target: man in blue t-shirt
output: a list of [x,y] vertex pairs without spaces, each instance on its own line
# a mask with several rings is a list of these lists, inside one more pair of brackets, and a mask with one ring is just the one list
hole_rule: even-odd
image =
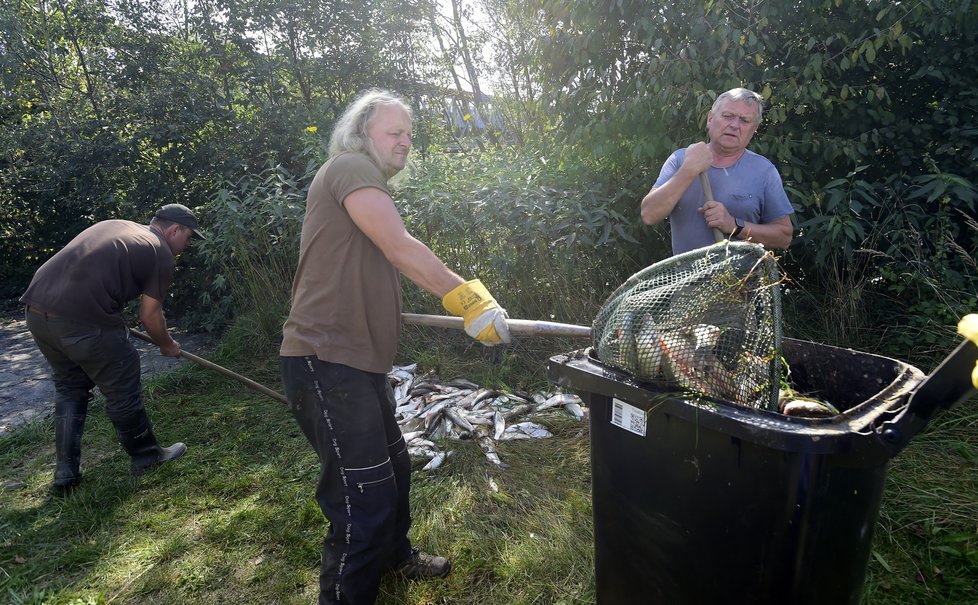
[[[678,254],[715,243],[711,229],[717,229],[731,239],[756,242],[770,248],[786,249],[792,240],[793,228],[790,216],[793,212],[776,167],[764,157],[746,149],[760,122],[763,108],[761,95],[743,88],[735,88],[719,95],[707,117],[708,143],[700,142],[674,152],[665,163],[656,182],[641,204],[641,217],[646,224],[653,225],[670,218],[673,254]],[[714,198],[707,201],[699,177],[706,170]]]

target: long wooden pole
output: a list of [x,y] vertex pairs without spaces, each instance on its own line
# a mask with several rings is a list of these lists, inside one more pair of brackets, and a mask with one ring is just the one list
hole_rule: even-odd
[[[705,201],[709,201],[713,200],[713,192],[707,175],[707,171],[703,171],[700,175],[701,182],[704,193]],[[720,242],[725,239],[724,235],[719,228],[712,228],[714,236],[716,242]]]
[[[507,319],[507,325],[511,334],[527,336],[555,336],[591,338],[591,328],[587,326],[544,321],[513,319]],[[404,323],[409,324],[463,330],[464,326],[462,317],[402,313],[402,319]]]
[[[180,356],[237,381],[251,389],[266,395],[284,404],[288,404],[288,400],[284,395],[247,378],[228,369],[181,349]],[[150,344],[156,344],[149,335],[134,329],[130,329],[131,333],[138,338]]]

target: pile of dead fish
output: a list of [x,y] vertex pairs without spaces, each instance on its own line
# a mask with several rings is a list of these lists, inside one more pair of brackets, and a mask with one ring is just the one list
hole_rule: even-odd
[[416,377],[417,364],[405,366],[395,366],[387,376],[394,391],[396,404],[395,415],[412,457],[429,459],[423,470],[432,470],[439,467],[453,452],[437,445],[447,439],[476,441],[490,462],[506,468],[495,447],[497,441],[546,438],[552,436],[547,427],[526,418],[546,410],[556,410],[582,421],[585,417],[585,411],[578,396],[561,392],[532,394],[501,391],[485,388],[461,378],[439,383],[433,371]]

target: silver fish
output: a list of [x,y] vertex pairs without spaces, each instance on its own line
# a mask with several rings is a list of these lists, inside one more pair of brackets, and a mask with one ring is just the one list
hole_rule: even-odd
[[492,439],[488,436],[481,436],[476,440],[489,461],[503,468],[508,468],[509,465],[503,462],[499,456]]
[[500,412],[496,412],[493,417],[494,435],[493,435],[496,440],[500,439],[504,432],[506,428],[506,423],[504,415]]
[[422,469],[424,471],[429,471],[437,469],[453,452],[449,451],[447,452],[440,452],[435,455]]
[[456,403],[454,405],[460,408],[468,408],[478,401],[486,397],[491,395],[492,391],[488,389],[478,389],[479,388],[470,392],[463,397]]
[[662,374],[663,352],[663,342],[659,334],[658,329],[651,315],[647,315],[635,339],[635,357],[636,369],[640,378],[651,380],[659,380]]
[[426,409],[421,411],[420,415],[425,421],[426,425],[433,421],[450,403],[448,400],[441,400]]
[[450,432],[450,427],[451,423],[440,414],[438,420],[432,424],[431,429],[428,434],[429,438],[433,440],[439,440],[445,438]]
[[439,393],[429,396],[429,402],[438,402],[446,400],[454,400],[459,399],[471,393],[471,390],[446,389]]
[[585,414],[583,408],[577,403],[572,402],[564,405],[564,409],[574,417],[578,420],[583,420]]
[[475,390],[480,386],[467,380],[459,378],[456,378],[445,383],[446,386],[451,386],[469,389]]
[[423,431],[410,431],[412,432],[402,433],[402,436],[406,443],[411,443],[411,441],[423,435]]
[[394,389],[394,395],[396,404],[399,406],[410,400],[410,396],[409,392],[411,384],[411,381],[406,381],[397,385]]
[[424,427],[422,419],[414,417],[397,422],[400,426],[402,433],[408,433],[416,431],[423,430]]
[[408,452],[410,456],[421,458],[426,458],[430,459],[435,457],[436,452],[430,448],[417,446],[408,446]]
[[464,418],[459,413],[456,408],[448,407],[443,411],[450,421],[462,431],[469,433],[473,432],[475,430],[471,423],[470,423]]
[[569,403],[575,403],[580,404],[581,400],[580,397],[574,394],[558,393],[548,399],[537,407],[536,411],[539,411],[553,407],[563,406]]
[[405,403],[401,404],[396,407],[394,412],[396,416],[403,415],[414,411],[418,409],[421,405],[421,401],[416,399],[410,399]]
[[432,441],[418,437],[420,438],[415,438],[409,443],[411,446],[431,448],[437,450],[438,446]]
[[493,421],[492,418],[495,413],[496,412],[488,408],[487,410],[481,410],[477,412],[473,412],[465,410],[460,410],[460,415],[472,425],[491,425]]
[[472,407],[473,411],[479,410],[487,408],[494,410],[498,410],[500,407],[508,404],[510,400],[504,396],[499,396],[492,399],[484,399]]
[[503,413],[505,420],[509,421],[529,413],[535,410],[535,406],[532,404],[520,404]]
[[508,427],[500,438],[500,440],[533,439],[538,439],[552,437],[552,433],[544,426],[533,422],[521,422]]

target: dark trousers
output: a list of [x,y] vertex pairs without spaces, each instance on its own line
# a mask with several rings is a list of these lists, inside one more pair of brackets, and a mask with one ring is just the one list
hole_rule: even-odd
[[141,434],[151,427],[141,397],[140,364],[138,352],[128,338],[127,327],[109,328],[27,310],[26,323],[38,347],[51,366],[55,390],[55,412],[56,422],[59,418],[85,416],[93,387],[97,386],[106,398],[106,413],[122,439]]
[[407,535],[411,523],[409,505],[410,459],[394,415],[393,393],[385,375],[360,371],[347,366],[321,361],[314,357],[281,357],[283,381],[291,412],[320,459],[321,472],[315,496],[330,526],[323,543],[319,604],[372,605],[376,600],[382,573],[411,555],[411,546]]

